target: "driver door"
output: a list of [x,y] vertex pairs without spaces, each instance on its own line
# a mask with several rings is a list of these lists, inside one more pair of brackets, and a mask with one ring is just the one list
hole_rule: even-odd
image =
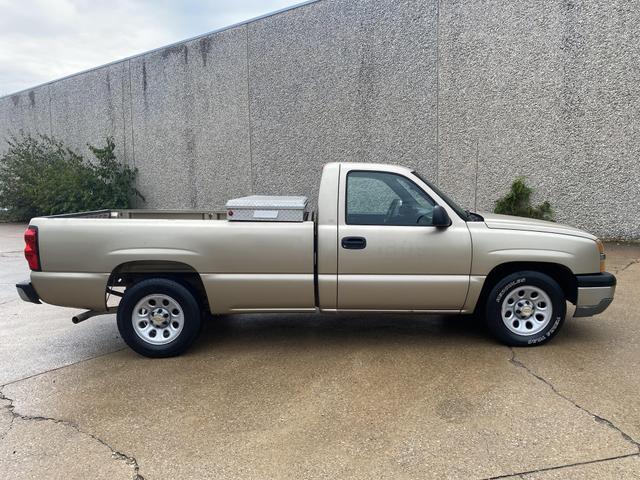
[[448,228],[438,228],[431,225],[433,208],[436,204],[435,195],[416,177],[395,171],[371,170],[342,166],[339,193],[338,260],[338,310],[436,311],[448,312],[460,310],[464,304],[468,288],[471,259],[471,242],[466,223],[441,201],[452,221]]

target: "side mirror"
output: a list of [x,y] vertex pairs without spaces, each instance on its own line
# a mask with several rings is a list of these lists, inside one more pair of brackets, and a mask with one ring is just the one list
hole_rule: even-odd
[[452,222],[449,216],[444,208],[440,205],[436,205],[433,209],[432,218],[432,225],[436,227],[442,228],[446,228],[450,226]]

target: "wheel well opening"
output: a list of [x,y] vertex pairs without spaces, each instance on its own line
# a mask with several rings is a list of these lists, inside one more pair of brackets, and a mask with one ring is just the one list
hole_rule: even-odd
[[563,265],[553,263],[535,262],[511,262],[498,265],[492,270],[486,278],[476,306],[476,311],[484,307],[488,295],[491,290],[499,280],[510,274],[520,271],[528,270],[543,273],[554,279],[562,289],[566,299],[575,304],[577,300],[577,281],[570,269]]
[[115,268],[112,272],[107,283],[107,288],[105,293],[107,301],[111,295],[120,296],[128,288],[142,280],[153,278],[164,278],[176,281],[189,289],[205,312],[210,312],[210,308],[206,291],[200,275],[194,268],[187,264],[179,262],[167,261],[143,260],[145,261],[135,261],[123,263]]

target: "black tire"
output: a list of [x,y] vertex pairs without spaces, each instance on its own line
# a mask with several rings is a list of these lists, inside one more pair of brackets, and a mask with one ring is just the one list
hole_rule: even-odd
[[[126,289],[117,311],[117,323],[120,334],[129,347],[143,356],[154,358],[170,357],[179,355],[188,349],[199,335],[202,325],[202,317],[199,305],[193,294],[184,286],[172,280],[161,278],[154,278],[141,281]],[[176,302],[182,311],[182,327],[176,337],[168,343],[161,345],[156,345],[144,340],[134,329],[132,318],[136,304],[147,296],[156,294],[168,296]],[[162,331],[159,326],[158,331]]]
[[[564,322],[566,314],[566,301],[563,291],[556,281],[543,273],[532,271],[521,271],[509,275],[497,282],[488,295],[486,305],[486,322],[489,329],[498,340],[507,345],[517,347],[540,345],[549,341],[558,333]],[[547,312],[541,313],[541,318],[548,318],[539,324],[535,322],[538,315],[537,306],[534,298],[533,303],[534,312],[529,314],[530,308],[526,311],[518,310],[521,298],[525,304],[529,295],[520,296],[521,293],[526,292],[528,288],[538,298],[537,288],[546,294],[550,300],[552,308],[547,317]],[[532,334],[516,333],[511,329],[527,330],[531,324]],[[505,320],[503,320],[503,305],[505,309]],[[507,302],[514,301],[513,307]],[[546,306],[546,301],[539,302]],[[531,316],[525,318],[526,313]],[[506,323],[510,324],[509,328]]]

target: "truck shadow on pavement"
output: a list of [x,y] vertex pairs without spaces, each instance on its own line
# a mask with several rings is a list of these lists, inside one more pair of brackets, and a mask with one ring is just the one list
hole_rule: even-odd
[[[395,344],[399,342],[431,344],[485,345],[500,345],[489,333],[481,317],[462,315],[436,315],[363,313],[359,314],[254,314],[213,316],[205,322],[201,336],[191,350],[204,351],[226,344],[263,344],[304,341],[308,345],[326,345],[350,343],[357,344],[375,342],[383,344],[387,342]],[[596,344],[606,341],[607,333],[599,322],[573,318],[569,315],[562,330],[551,344]]]
[[214,316],[206,321],[200,338],[191,350],[205,350],[217,345],[230,343],[291,342],[303,341],[308,344],[326,345],[349,342],[359,343],[363,341],[422,342],[455,342],[481,344],[496,344],[486,330],[481,319],[458,315],[447,316],[433,315],[362,313],[364,314],[255,314]]

